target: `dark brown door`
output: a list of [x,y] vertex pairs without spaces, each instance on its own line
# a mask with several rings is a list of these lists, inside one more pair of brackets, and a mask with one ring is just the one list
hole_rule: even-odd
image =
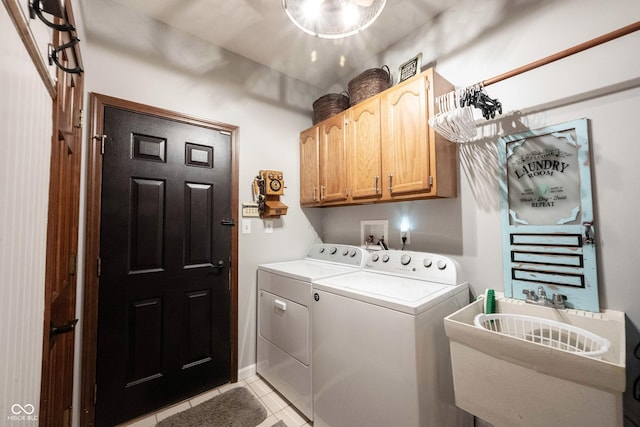
[[230,278],[232,177],[230,134],[226,132],[107,106],[104,111],[105,150],[103,156],[98,327],[96,425],[111,426],[230,381]]
[[[47,247],[42,372],[39,420],[42,425],[54,427],[67,427],[71,425],[73,388],[74,340],[76,320],[76,286],[81,146],[80,112],[82,108],[83,75],[68,73],[57,69],[56,97],[53,103],[53,133],[51,149],[51,162],[48,215]],[[79,48],[77,44],[74,49],[64,49],[58,57],[59,63],[68,68],[73,68],[81,63]],[[58,46],[65,42],[66,33],[54,32],[54,45]],[[71,7],[67,1],[65,9],[70,22],[74,22]]]

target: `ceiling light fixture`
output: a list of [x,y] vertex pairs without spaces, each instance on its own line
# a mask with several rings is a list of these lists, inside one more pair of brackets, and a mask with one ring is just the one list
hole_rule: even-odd
[[311,35],[322,38],[335,39],[351,36],[365,29],[373,23],[381,13],[387,0],[282,0],[283,6],[287,15],[294,24],[303,31]]

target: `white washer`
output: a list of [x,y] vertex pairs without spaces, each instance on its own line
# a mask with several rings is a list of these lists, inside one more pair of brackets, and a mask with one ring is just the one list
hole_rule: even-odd
[[462,279],[460,265],[454,260],[440,255],[418,252],[388,250],[371,254],[363,270],[345,275],[314,280],[312,312],[313,323],[313,358],[314,427],[393,426],[418,427],[472,426],[472,416],[456,407],[454,401],[449,346],[444,330],[444,317],[467,305],[469,299],[467,282]]
[[354,272],[362,268],[369,253],[355,246],[332,244],[319,244],[311,247],[305,259],[258,265],[257,372],[309,419],[313,419],[313,403],[311,373],[311,316],[309,310],[312,298],[311,281],[319,279]]

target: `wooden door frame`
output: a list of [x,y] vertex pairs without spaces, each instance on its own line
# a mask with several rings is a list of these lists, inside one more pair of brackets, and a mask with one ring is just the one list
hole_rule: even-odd
[[[77,355],[74,349],[75,331],[71,340],[69,352],[64,353],[63,359],[68,367],[58,372],[60,365],[52,363],[51,348],[52,303],[57,297],[66,298],[56,293],[64,275],[68,280],[67,288],[73,293],[66,301],[74,310],[66,320],[74,319],[77,308],[77,258],[78,250],[82,141],[82,111],[83,107],[84,73],[68,73],[60,67],[56,68],[56,80],[51,94],[51,77],[38,49],[33,50],[35,41],[30,37],[23,37],[31,32],[12,16],[41,77],[52,97],[52,125],[50,170],[49,175],[49,193],[46,250],[46,264],[44,288],[43,333],[39,412],[39,420],[49,425],[60,425],[61,420],[70,425],[72,419],[71,408],[74,382],[73,373],[73,364]],[[81,69],[83,60],[78,43],[61,54],[61,62],[67,67],[70,60]],[[68,140],[72,141],[73,159],[67,170],[61,166],[61,151],[59,145],[61,141],[66,144]],[[71,0],[65,0],[63,10],[66,20],[55,18],[54,22],[76,25]],[[66,42],[61,31],[53,31],[51,45],[58,47]],[[60,400],[65,401],[64,413],[58,413]],[[18,10],[12,4],[8,4],[10,16]],[[64,172],[69,174],[68,186],[62,181]],[[69,222],[61,227],[61,218]],[[70,148],[65,145],[63,153]]]
[[[231,133],[231,215],[236,225],[238,221],[238,127],[195,117],[176,112],[91,92],[89,101],[90,111],[90,120],[87,136],[87,182],[86,205],[85,255],[84,264],[84,296],[82,324],[82,349],[80,426],[95,426],[95,399],[98,310],[98,263],[100,244],[101,191],[102,185],[102,135],[104,112],[105,107],[115,107],[202,127],[225,131]],[[230,382],[237,382],[238,360],[238,341],[238,233],[234,227],[231,242],[230,300]]]

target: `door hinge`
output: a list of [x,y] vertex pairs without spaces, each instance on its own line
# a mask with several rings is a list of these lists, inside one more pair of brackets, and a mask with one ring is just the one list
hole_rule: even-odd
[[75,111],[74,123],[74,126],[77,128],[82,128],[83,126],[83,111],[81,108]]
[[432,186],[433,184],[433,176],[429,176],[428,183],[429,181],[429,186]]
[[76,254],[70,254],[69,260],[68,271],[69,275],[75,275],[77,271],[77,258]]
[[93,394],[93,402],[94,406],[96,405],[97,401],[97,385],[98,384],[94,383]]
[[426,79],[425,80],[425,88],[427,91],[430,90],[430,80]]
[[101,145],[100,146],[100,152],[103,156],[105,152],[105,141],[107,137],[107,135],[103,135],[105,134],[101,135],[97,135],[93,136],[94,141],[95,140],[99,140]]
[[100,277],[101,275],[101,258],[99,257],[98,256],[96,265],[97,269],[97,277]]

